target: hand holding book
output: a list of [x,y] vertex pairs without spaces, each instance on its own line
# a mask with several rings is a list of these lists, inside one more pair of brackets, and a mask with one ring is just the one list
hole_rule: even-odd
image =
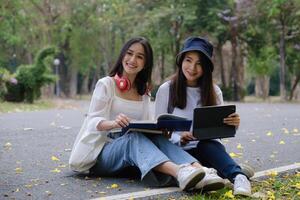
[[156,121],[131,121],[128,126],[122,128],[122,133],[126,133],[132,131],[137,131],[145,133],[159,134],[163,134],[168,136],[169,138],[173,131],[189,131],[192,123],[192,121],[182,117],[171,114],[166,114],[168,113],[164,114],[161,114],[161,115],[157,117]]

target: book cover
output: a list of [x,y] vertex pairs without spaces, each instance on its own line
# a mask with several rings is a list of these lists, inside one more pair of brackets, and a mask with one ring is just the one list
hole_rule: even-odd
[[127,127],[123,128],[122,129],[122,133],[126,133],[130,131],[137,131],[145,133],[162,134],[164,129],[165,130],[170,132],[177,131],[189,131],[192,123],[192,121],[182,117],[171,114],[165,113],[166,114],[162,114],[157,117],[156,121],[132,121]]
[[235,126],[231,126],[223,123],[223,119],[236,111],[236,106],[234,105],[220,105],[218,106],[208,106],[197,108],[194,109],[193,132],[194,137],[195,137],[200,140],[207,139],[214,139],[221,138],[234,137],[236,133],[236,131]]

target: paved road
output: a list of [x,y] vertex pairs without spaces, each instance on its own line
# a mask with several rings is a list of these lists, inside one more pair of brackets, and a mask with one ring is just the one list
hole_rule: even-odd
[[[67,164],[71,148],[88,106],[88,102],[83,102],[77,109],[53,110],[4,114],[0,114],[0,199],[87,199],[144,190],[148,187],[140,183],[136,180],[132,180],[127,178],[88,178],[74,174],[68,168]],[[237,162],[250,164],[258,171],[295,163],[300,161],[300,104],[251,104],[237,103],[237,109],[240,114],[242,119],[240,128],[235,138],[227,139],[223,141],[226,145],[227,151],[235,154]],[[118,184],[118,188],[111,188],[111,184]]]

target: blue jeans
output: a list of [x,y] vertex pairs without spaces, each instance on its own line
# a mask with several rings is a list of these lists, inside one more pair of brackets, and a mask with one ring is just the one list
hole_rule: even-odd
[[[188,163],[199,162],[189,154],[179,147],[170,142],[168,139],[161,135],[145,135],[141,133],[135,132],[131,132],[131,133],[123,135],[114,139],[110,142],[106,143],[98,157],[96,164],[91,169],[94,174],[101,175],[107,175],[111,176],[116,175],[121,172],[125,169],[129,167],[137,167],[141,173],[141,179],[151,172],[153,168],[167,161],[171,161],[178,165]],[[161,177],[156,177],[156,181],[161,182],[165,182],[165,180],[161,181]],[[155,184],[152,185],[165,185],[159,183]]]
[[236,175],[239,174],[244,174],[241,169],[241,168],[230,156],[226,151],[225,147],[219,141],[213,140],[204,140],[199,142],[197,146],[197,147],[186,151],[189,153],[199,161],[202,165],[207,167],[217,169],[218,173],[222,178],[226,178],[233,182]]

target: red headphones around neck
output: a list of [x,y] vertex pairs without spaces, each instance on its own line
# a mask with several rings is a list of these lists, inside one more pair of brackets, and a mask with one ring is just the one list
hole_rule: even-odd
[[131,86],[131,84],[130,80],[126,77],[121,77],[116,73],[114,77],[115,82],[119,90],[122,92],[130,90]]

